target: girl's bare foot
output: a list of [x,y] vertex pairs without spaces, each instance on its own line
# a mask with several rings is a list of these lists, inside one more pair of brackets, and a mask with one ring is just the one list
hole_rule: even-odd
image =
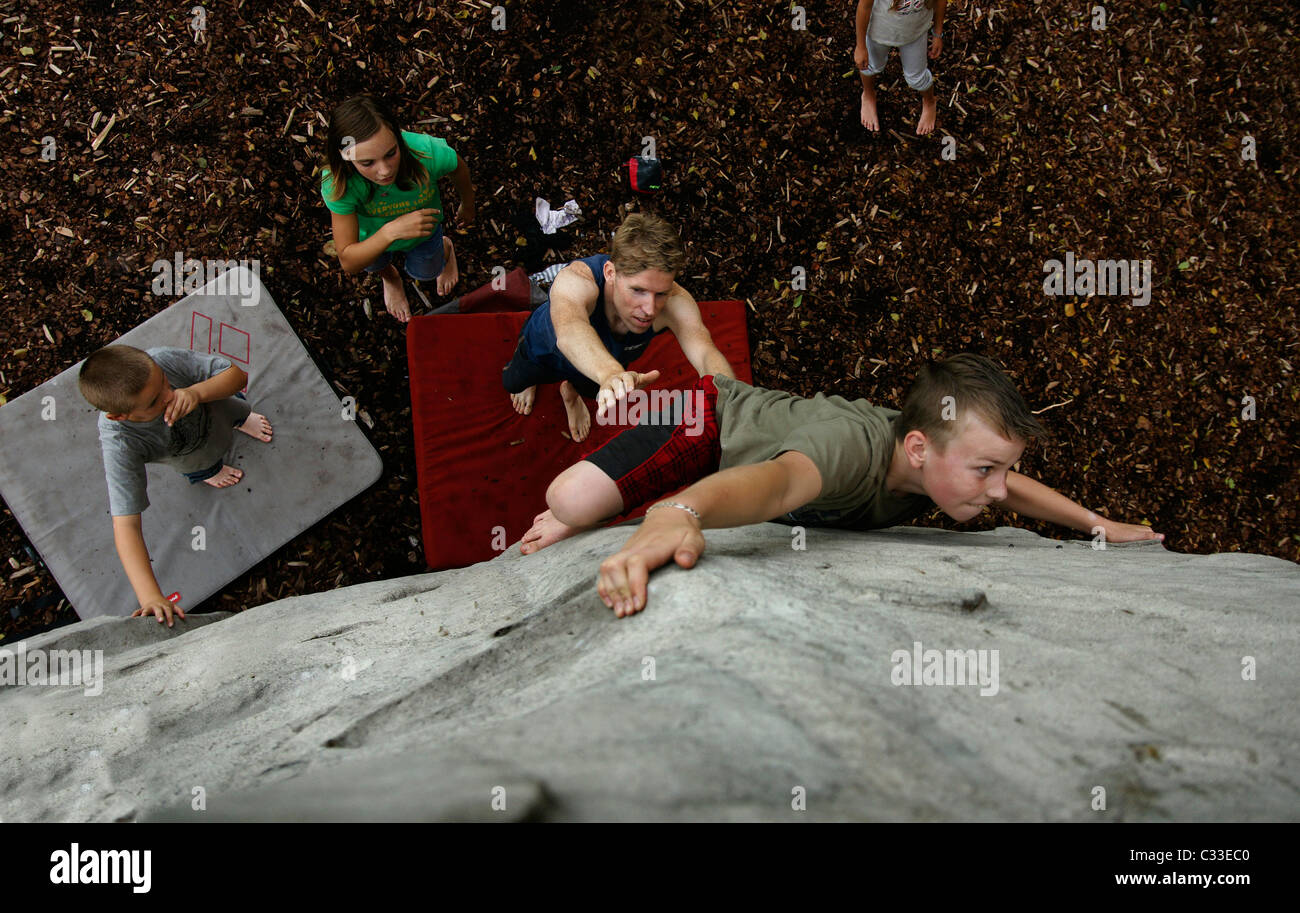
[[533,526],[526,532],[521,541],[521,553],[525,555],[530,554],[582,531],[593,528],[593,526],[579,527],[568,526],[557,520],[549,509],[535,518]]
[[228,465],[223,465],[222,469],[215,475],[205,480],[205,483],[217,488],[225,488],[236,484],[242,479],[243,471]]
[[260,441],[269,442],[272,437],[272,427],[266,417],[257,413],[250,413],[245,422],[238,426],[239,430]]
[[511,400],[514,408],[520,415],[529,415],[534,403],[536,392],[536,386],[532,386],[519,393],[510,394]]
[[436,278],[436,289],[439,296],[446,297],[458,283],[459,276],[454,247],[450,239],[444,237],[443,241],[444,247],[444,268]]
[[383,288],[385,305],[389,313],[393,315],[398,321],[405,323],[409,322],[411,318],[411,311],[402,280],[395,266],[391,264],[380,274],[383,281]]
[[586,404],[576,390],[568,381],[563,381],[560,390],[566,411],[572,440],[578,442],[585,440],[589,433],[591,424],[590,413]]
[[861,97],[861,123],[867,130],[878,133],[879,129],[876,94],[874,88],[869,89],[864,88]]
[[917,135],[925,135],[933,132],[937,118],[937,106],[935,94],[931,88],[923,96],[923,104],[921,116],[916,129]]

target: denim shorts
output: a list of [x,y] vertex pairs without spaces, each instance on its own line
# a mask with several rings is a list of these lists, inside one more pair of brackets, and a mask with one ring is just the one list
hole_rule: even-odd
[[[442,271],[445,264],[443,236],[443,227],[440,222],[431,237],[413,248],[401,253],[405,253],[404,270],[411,279],[418,281],[433,281]],[[364,269],[368,273],[375,273],[385,270],[392,261],[392,252],[386,250],[369,266]]]

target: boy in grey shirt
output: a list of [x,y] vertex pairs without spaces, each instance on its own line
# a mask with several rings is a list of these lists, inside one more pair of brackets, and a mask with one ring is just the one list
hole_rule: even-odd
[[86,359],[79,373],[79,386],[85,399],[101,412],[98,422],[117,551],[141,606],[131,617],[153,615],[171,625],[173,611],[184,619],[183,609],[165,598],[155,577],[142,533],[141,514],[149,504],[145,463],[159,462],[175,468],[193,483],[202,481],[218,489],[235,485],[244,473],[222,462],[231,445],[235,427],[258,440],[269,442],[273,431],[266,417],[253,412],[239,391],[247,384],[247,374],[224,358],[179,348],[157,347],[143,350],[122,344],[102,348]]

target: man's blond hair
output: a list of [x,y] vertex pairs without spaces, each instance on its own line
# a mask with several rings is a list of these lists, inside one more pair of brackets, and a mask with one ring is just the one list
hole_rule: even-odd
[[685,261],[685,252],[678,233],[668,222],[657,216],[649,213],[636,213],[628,216],[615,232],[611,249],[611,259],[617,272],[626,275],[634,275],[648,269],[655,269],[677,276]]
[[78,375],[78,384],[83,397],[98,410],[111,414],[126,414],[131,412],[139,395],[146,387],[151,377],[155,363],[147,353],[135,347],[118,344],[102,348],[91,354],[82,365]]

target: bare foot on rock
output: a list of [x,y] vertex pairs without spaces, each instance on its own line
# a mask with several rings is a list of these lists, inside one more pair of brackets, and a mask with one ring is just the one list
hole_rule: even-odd
[[264,415],[252,412],[237,429],[262,442],[271,442],[273,432],[271,424]]
[[573,527],[562,523],[555,518],[550,509],[536,516],[533,526],[526,532],[521,541],[521,553],[527,555],[592,527]]
[[243,478],[243,471],[228,465],[223,465],[222,469],[215,475],[202,481],[216,488],[226,488],[236,484]]

